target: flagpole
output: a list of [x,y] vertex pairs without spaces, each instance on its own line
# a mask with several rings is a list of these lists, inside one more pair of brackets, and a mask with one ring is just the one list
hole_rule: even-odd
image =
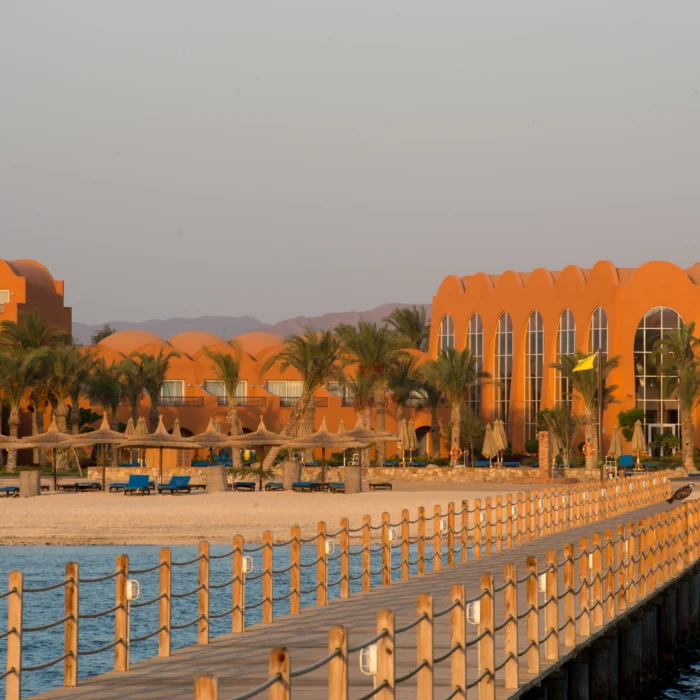
[[602,346],[597,349],[598,369],[598,454],[598,459],[600,463],[600,478],[602,482],[605,478],[605,466],[602,459],[603,443],[602,437],[603,435],[603,418],[604,408],[603,385],[603,361]]

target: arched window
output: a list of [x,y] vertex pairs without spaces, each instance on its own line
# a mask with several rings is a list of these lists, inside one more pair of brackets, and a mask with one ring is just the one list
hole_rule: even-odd
[[[467,331],[466,346],[476,360],[476,365],[477,371],[483,370],[483,327],[481,318],[479,314],[475,313],[470,318]],[[467,405],[472,409],[477,416],[480,415],[481,387],[480,383],[471,388],[469,394],[467,401]]]
[[504,312],[500,317],[497,324],[494,346],[494,417],[507,423],[508,418],[512,371],[513,335],[512,322],[508,313]]
[[655,307],[647,312],[641,320],[635,335],[634,350],[636,396],[636,407],[645,411],[645,423],[647,442],[651,443],[657,436],[665,434],[679,435],[679,409],[677,399],[669,397],[669,386],[675,378],[661,374],[658,357],[655,352],[656,343],[670,331],[678,328],[683,321],[675,310],[665,307]]
[[454,348],[454,325],[451,316],[445,315],[441,321],[439,330],[438,343],[438,353],[439,353],[448,348]]
[[[570,309],[565,309],[560,316],[556,337],[555,346],[555,362],[560,362],[563,357],[575,354],[575,322],[573,314]],[[555,405],[559,406],[570,403],[571,395],[571,388],[569,385],[569,380],[561,374],[558,370],[554,370],[554,393]]]
[[544,360],[543,351],[544,337],[542,317],[537,310],[530,314],[526,331],[526,337],[524,351],[524,372],[525,390],[524,394],[525,408],[525,440],[532,440],[537,438],[537,414],[540,404]]
[[608,326],[606,313],[602,307],[597,307],[592,314],[589,327],[587,353],[594,353],[600,348],[605,356],[608,352]]

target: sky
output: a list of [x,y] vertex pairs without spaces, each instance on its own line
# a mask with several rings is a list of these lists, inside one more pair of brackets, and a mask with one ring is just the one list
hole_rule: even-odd
[[659,258],[687,266],[698,259],[695,246],[700,222],[700,3],[695,0],[500,0],[369,0],[337,1],[125,0],[118,2],[24,0],[0,3],[0,258],[36,258],[66,283],[66,299],[77,321],[90,322],[209,315],[253,315],[268,323],[292,316],[367,309],[386,302],[430,302],[444,276],[590,264],[608,258],[623,268]]

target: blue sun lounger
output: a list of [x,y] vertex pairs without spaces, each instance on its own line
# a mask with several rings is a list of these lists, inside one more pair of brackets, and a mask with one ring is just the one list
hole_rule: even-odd
[[329,491],[332,493],[345,493],[345,482],[330,482],[328,485]]
[[180,493],[191,493],[190,476],[184,475],[178,476],[171,476],[170,482],[167,484],[159,484],[157,488],[158,493],[164,493],[168,492],[172,495],[176,495]]
[[233,490],[237,491],[241,490],[252,491],[256,490],[256,481],[235,481],[233,485]]
[[265,483],[265,491],[280,491],[284,490],[283,482],[272,481]]
[[149,481],[148,475],[135,475],[131,474],[127,483],[111,483],[109,486],[109,492],[122,490],[125,495],[128,494],[140,493],[144,495],[149,495],[151,490],[154,486],[153,482]]
[[0,495],[7,497],[19,497],[19,487],[15,486],[4,486],[0,488]]

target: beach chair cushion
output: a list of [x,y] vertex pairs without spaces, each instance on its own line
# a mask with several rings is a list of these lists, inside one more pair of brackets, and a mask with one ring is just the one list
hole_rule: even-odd
[[336,493],[345,492],[345,483],[341,482],[331,482],[327,485],[331,493]]
[[255,491],[256,487],[256,482],[252,481],[234,481],[234,490],[240,490]]
[[629,468],[634,467],[634,455],[622,455],[619,459],[619,467],[624,468]]
[[175,476],[171,476],[170,482],[167,484],[162,484],[158,485],[158,492],[169,492],[172,494],[178,494],[182,492],[186,492],[189,493],[191,488],[189,484],[190,480],[190,476],[184,475],[179,475]]
[[0,488],[0,493],[6,497],[14,497],[19,495],[19,487],[15,486],[4,486]]
[[510,462],[503,462],[503,466],[506,467],[520,467],[521,463],[517,461],[512,461]]
[[148,496],[151,487],[148,475],[130,475],[127,483],[123,487],[124,494],[140,493]]
[[476,460],[475,465],[477,467],[490,467],[490,462],[486,460]]
[[276,482],[267,482],[265,485],[265,490],[269,491],[278,490],[284,490],[283,482],[278,482],[274,481]]

